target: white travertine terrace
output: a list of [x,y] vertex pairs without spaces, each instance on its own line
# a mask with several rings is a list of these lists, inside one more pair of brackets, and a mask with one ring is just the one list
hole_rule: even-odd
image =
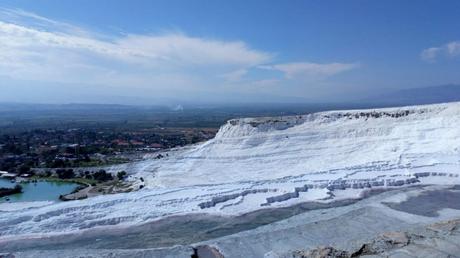
[[49,204],[28,208],[23,205],[15,210],[9,206],[8,211],[0,212],[0,240],[9,238],[73,232],[101,226],[125,226],[151,221],[171,215],[198,213],[233,215],[270,207],[287,206],[306,201],[328,201],[340,198],[356,198],[366,189],[380,187],[398,187],[417,184],[460,184],[460,103],[434,105],[368,110],[332,111],[299,116],[285,117],[234,119],[222,126],[215,138],[204,143],[172,151],[167,158],[146,160],[127,166],[134,177],[143,177],[146,185],[143,189],[135,192],[101,196],[79,201]]

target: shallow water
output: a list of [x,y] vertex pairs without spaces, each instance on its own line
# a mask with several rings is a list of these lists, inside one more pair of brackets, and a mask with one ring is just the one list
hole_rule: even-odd
[[[10,202],[18,202],[41,201],[59,201],[59,196],[63,194],[67,194],[73,191],[78,185],[74,183],[45,181],[41,181],[36,183],[23,183],[19,184],[23,187],[23,193],[8,196]],[[0,179],[0,187],[14,187],[17,183],[12,183],[8,180]],[[6,202],[6,198],[0,198],[0,202]]]
[[418,215],[431,217],[435,217],[439,216],[439,211],[445,208],[460,210],[460,195],[459,186],[455,186],[450,190],[439,190],[427,191],[415,197],[411,197],[407,200],[400,203],[383,203],[391,208],[396,210]]

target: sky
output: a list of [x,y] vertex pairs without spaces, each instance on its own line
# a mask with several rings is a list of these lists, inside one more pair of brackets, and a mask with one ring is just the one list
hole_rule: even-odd
[[196,0],[122,0],[33,0],[1,0],[0,5],[0,102],[64,103],[116,103],[123,104],[285,102],[335,102],[354,101],[382,93],[401,89],[460,83],[460,1],[394,1],[330,1]]

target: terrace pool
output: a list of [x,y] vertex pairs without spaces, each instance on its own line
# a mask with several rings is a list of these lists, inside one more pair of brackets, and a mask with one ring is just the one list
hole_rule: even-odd
[[[59,201],[59,196],[65,194],[72,192],[75,188],[79,186],[78,184],[65,182],[44,181],[40,181],[35,183],[31,182],[27,183],[19,183],[23,188],[23,193],[6,196],[10,199],[9,202],[19,202],[42,201]],[[0,179],[0,187],[13,187],[17,184],[4,179]],[[7,202],[5,197],[0,198],[0,202]]]

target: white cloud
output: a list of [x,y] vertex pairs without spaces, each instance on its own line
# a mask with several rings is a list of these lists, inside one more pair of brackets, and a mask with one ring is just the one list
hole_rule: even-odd
[[453,57],[454,56],[460,55],[460,41],[455,41],[457,42],[451,42],[446,45],[446,47],[448,55]]
[[54,20],[38,15],[34,13],[25,11],[20,9],[9,9],[0,7],[0,20],[6,21],[13,24],[26,24],[35,28],[46,31],[51,30],[64,32],[68,32],[73,34],[88,35],[89,32],[77,26],[67,23]]
[[8,23],[0,22],[0,39],[2,42],[2,47],[7,47],[13,49],[30,51],[41,48],[75,51],[83,51],[125,61],[129,61],[142,63],[165,62],[175,62],[184,65],[235,65],[252,66],[269,61],[271,57],[270,55],[261,51],[252,50],[242,42],[227,42],[190,37],[182,34],[173,34],[154,36],[131,35],[126,37],[117,39],[113,41],[104,41],[92,38],[78,36],[56,32],[47,32]]
[[[158,35],[127,35],[115,37],[103,36],[96,36],[92,33],[71,25],[55,21],[21,10],[0,9],[0,74],[20,79],[69,82],[109,84],[123,82],[129,84],[130,80],[138,85],[142,84],[152,87],[156,85],[168,83],[157,79],[167,77],[171,78],[178,77],[188,78],[201,76],[203,80],[213,74],[227,74],[234,78],[243,76],[245,69],[271,61],[272,55],[266,52],[253,49],[241,41],[226,41],[189,36],[182,33],[173,33]],[[27,24],[17,24],[27,19]]]
[[186,36],[182,34],[170,34],[158,36],[147,36],[131,35],[116,41],[117,46],[136,52],[138,57],[158,59],[169,61],[179,62],[183,64],[202,65],[235,65],[252,66],[270,61],[271,55],[264,52],[250,49],[244,42],[227,42]]
[[[266,90],[294,85],[296,81],[303,82],[305,77],[322,79],[355,68],[357,64],[337,63],[320,64],[307,62],[274,64],[275,54],[252,48],[243,41],[229,41],[192,36],[178,32],[144,35],[127,34],[119,35],[108,35],[98,34],[78,26],[54,20],[21,10],[0,9],[0,76],[6,76],[12,80],[35,81],[44,88],[47,83],[60,83],[69,87],[77,85],[93,85],[85,90],[100,91],[110,89],[120,95],[155,95],[168,94],[172,96],[179,94],[186,95],[190,92],[209,92],[224,91],[243,92],[248,89],[262,89]],[[274,71],[281,71],[289,81],[277,78],[275,72],[262,72],[255,68],[263,68]]]
[[291,79],[300,77],[305,78],[324,78],[356,68],[359,65],[352,63],[328,63],[324,64],[307,62],[298,62],[292,63],[279,64],[268,66],[260,66],[261,68],[266,69],[278,70],[284,73],[286,78]]
[[428,48],[423,50],[420,55],[422,60],[432,62],[439,58],[443,56],[446,57],[454,57],[460,55],[460,41],[453,41],[438,47],[434,47]]
[[228,73],[226,73],[220,76],[222,77],[228,81],[235,82],[240,81],[244,75],[245,75],[249,72],[245,69],[239,69]]
[[426,61],[431,61],[435,60],[439,53],[442,49],[437,47],[433,47],[431,48],[430,48],[423,50],[421,54],[421,58]]

